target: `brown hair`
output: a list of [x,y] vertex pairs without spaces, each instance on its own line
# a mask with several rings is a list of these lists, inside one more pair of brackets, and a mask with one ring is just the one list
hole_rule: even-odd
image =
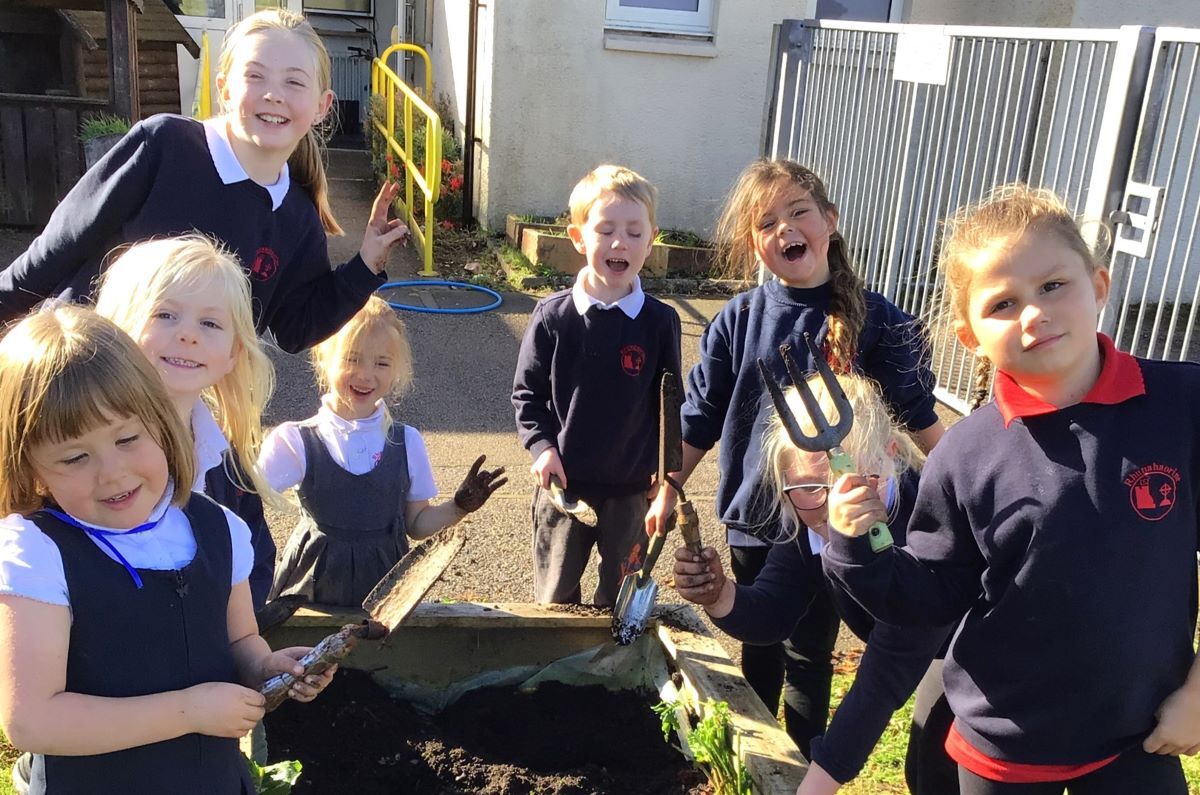
[[130,337],[112,322],[87,309],[74,305],[47,306],[16,324],[0,341],[0,460],[6,464],[0,471],[0,513],[31,513],[43,507],[46,498],[38,492],[30,456],[31,447],[47,442],[54,443],[76,438],[119,417],[138,417],[165,455],[170,476],[175,485],[173,504],[186,504],[196,472],[190,436],[167,395],[161,379]]
[[[412,353],[405,324],[388,303],[378,296],[372,296],[362,308],[344,324],[338,332],[312,349],[311,360],[319,388],[324,392],[330,391],[340,369],[354,350],[360,339],[378,329],[385,329],[394,333],[396,342],[394,367],[396,374],[392,396],[399,396],[411,386],[413,371]],[[385,429],[390,426],[391,418],[385,401],[384,408],[384,421]]]
[[[751,279],[758,265],[753,243],[755,226],[765,207],[772,203],[781,192],[795,185],[808,192],[823,214],[837,214],[837,207],[830,200],[825,186],[814,172],[794,161],[760,159],[750,164],[741,174],[727,198],[715,231],[717,258],[728,278]],[[828,255],[831,290],[831,298],[828,313],[828,334],[825,342],[827,358],[835,371],[849,372],[857,355],[857,345],[867,314],[864,283],[852,266],[845,241],[836,231],[831,234]]]
[[[308,21],[301,15],[278,8],[273,8],[258,12],[245,18],[227,32],[218,61],[218,74],[228,76],[233,64],[235,50],[240,43],[250,36],[270,30],[278,30],[296,34],[308,44],[313,53],[316,69],[317,88],[321,94],[331,90],[331,62],[327,49]],[[333,214],[328,195],[328,184],[324,161],[324,141],[332,129],[334,116],[332,110],[306,133],[288,159],[290,176],[309,196],[316,207],[326,234],[339,235],[345,234]]]
[[[1010,183],[993,188],[978,204],[964,206],[945,222],[940,264],[945,276],[945,302],[957,327],[969,326],[968,308],[971,280],[975,267],[983,260],[991,260],[1006,254],[1029,232],[1043,232],[1055,235],[1082,259],[1090,275],[1103,265],[1080,232],[1078,221],[1061,199],[1050,190],[1031,187],[1022,183]],[[992,366],[987,358],[978,355],[970,406],[972,410],[986,402],[990,389]]]
[[657,189],[647,180],[635,171],[625,167],[605,164],[597,167],[579,181],[572,191],[569,202],[570,223],[575,226],[581,226],[585,223],[591,208],[603,193],[611,193],[623,198],[638,201],[646,207],[651,228],[656,226]]

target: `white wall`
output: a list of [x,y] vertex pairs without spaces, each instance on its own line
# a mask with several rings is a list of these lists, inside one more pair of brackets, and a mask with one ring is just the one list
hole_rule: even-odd
[[903,0],[905,7],[901,17],[904,22],[936,24],[1042,26],[1054,27],[1109,28],[1125,25],[1200,26],[1200,3],[1195,0],[1144,0],[1138,3],[1127,0],[1007,0],[1001,3],[994,0]]
[[469,0],[433,0],[427,7],[432,13],[431,38],[426,47],[431,59],[434,77],[434,97],[443,94],[449,99],[455,134],[461,143],[463,139],[462,127],[466,109],[466,81],[468,50],[468,30]]
[[[604,3],[599,0],[510,0],[492,1],[481,12],[480,92],[477,101],[480,170],[477,216],[491,228],[502,228],[506,213],[556,214],[565,209],[571,188],[590,168],[608,161],[630,166],[654,182],[660,191],[659,226],[709,233],[723,197],[742,168],[760,154],[769,71],[772,25],[785,18],[809,16],[813,3],[794,0],[756,0],[751,14],[740,0],[718,0],[713,58],[604,49]],[[452,80],[465,99],[465,24],[457,44],[463,51],[462,60],[453,54],[450,79],[444,67],[434,72],[438,87]],[[445,0],[447,30],[466,0]]]

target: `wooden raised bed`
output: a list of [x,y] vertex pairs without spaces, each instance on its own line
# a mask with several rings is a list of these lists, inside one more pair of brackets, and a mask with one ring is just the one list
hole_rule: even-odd
[[[533,671],[561,658],[608,642],[610,616],[527,604],[426,603],[384,642],[362,642],[342,665],[365,672],[393,694],[411,688],[443,689],[485,673],[527,665]],[[807,764],[788,737],[752,691],[735,664],[714,639],[678,625],[702,626],[691,607],[670,607],[671,624],[660,621],[646,630],[692,705],[710,699],[728,702],[737,734],[738,751],[753,780],[755,792],[771,795],[793,795],[802,778]],[[356,611],[329,612],[309,607],[266,634],[272,646],[311,645],[339,626],[364,617]]]

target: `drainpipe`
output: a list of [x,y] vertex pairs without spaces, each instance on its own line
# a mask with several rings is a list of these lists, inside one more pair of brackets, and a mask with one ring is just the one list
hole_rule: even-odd
[[466,225],[474,220],[474,199],[475,146],[477,142],[475,131],[478,29],[478,13],[481,0],[469,0],[467,72],[466,79],[467,89],[464,125],[463,196],[461,221]]

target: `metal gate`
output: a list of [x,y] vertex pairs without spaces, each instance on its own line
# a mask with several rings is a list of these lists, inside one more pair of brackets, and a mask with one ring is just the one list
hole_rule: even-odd
[[1144,357],[1200,361],[1200,347],[1196,327],[1200,269],[1197,227],[1200,220],[1200,175],[1196,174],[1200,152],[1200,86],[1196,86],[1200,65],[1200,30],[1160,28],[1157,33],[1123,207],[1112,218],[1117,222],[1112,261],[1114,299],[1106,309],[1100,325],[1123,349]]
[[1102,221],[1117,207],[1123,191],[1140,103],[1154,42],[1152,29],[1088,30],[904,25],[791,20],[783,23],[777,34],[775,79],[766,155],[791,158],[810,166],[824,180],[840,212],[839,226],[869,288],[880,292],[903,309],[929,321],[939,398],[960,410],[966,407],[973,381],[974,357],[957,343],[947,313],[934,311],[944,281],[935,265],[942,220],[963,204],[978,200],[994,185],[1017,180],[1055,190],[1082,217]]

